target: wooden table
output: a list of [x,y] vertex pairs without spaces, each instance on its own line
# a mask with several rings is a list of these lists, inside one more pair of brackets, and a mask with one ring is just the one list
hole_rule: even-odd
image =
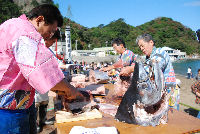
[[[60,134],[68,134],[73,126],[82,126],[88,128],[92,128],[106,126],[112,126],[116,127],[120,134],[174,134],[191,133],[200,131],[200,119],[194,117],[182,112],[175,110],[172,111],[174,112],[169,111],[169,117],[168,124],[162,125],[164,124],[154,127],[150,126],[146,127],[141,126],[132,124],[129,124],[121,122],[116,121],[113,117],[109,115],[103,114],[103,118],[99,119],[95,119],[82,121],[73,122],[65,123],[56,123],[55,126],[57,129],[57,133]],[[106,89],[107,88],[113,89],[113,85],[105,85]]]
[[105,114],[103,114],[103,118],[99,119],[94,119],[90,120],[73,122],[65,123],[59,123],[55,124],[57,131],[58,134],[69,134],[70,131],[73,126],[82,126],[88,128],[92,128],[106,126],[112,126],[116,127],[120,134],[174,134],[191,133],[200,131],[200,119],[194,117],[186,114],[187,113],[180,112],[176,110],[173,110],[173,114],[170,110],[169,113],[169,119],[168,124],[162,125],[161,125],[154,127],[150,126],[146,127],[130,124],[119,122],[115,120],[114,119],[113,117]]

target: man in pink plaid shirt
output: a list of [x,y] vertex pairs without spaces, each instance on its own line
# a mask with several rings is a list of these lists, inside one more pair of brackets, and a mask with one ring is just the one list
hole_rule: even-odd
[[54,5],[45,4],[37,7],[31,10],[27,15],[29,16],[23,15],[18,18],[14,18],[7,21],[0,25],[0,38],[1,42],[0,47],[0,119],[1,117],[0,129],[1,133],[16,133],[25,134],[29,133],[29,118],[28,109],[32,104],[34,99],[35,91],[36,89],[39,93],[43,94],[50,90],[55,91],[61,91],[67,98],[72,99],[83,99],[83,96],[72,86],[64,80],[64,75],[59,67],[55,57],[49,50],[45,45],[44,40],[48,39],[52,37],[57,28],[62,26],[63,20],[59,10]]

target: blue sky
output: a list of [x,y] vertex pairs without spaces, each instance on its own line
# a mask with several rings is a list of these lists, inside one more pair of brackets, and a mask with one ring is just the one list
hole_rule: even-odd
[[107,25],[112,21],[116,20],[120,18],[124,18],[125,22],[133,26],[138,26],[154,19],[158,17],[167,17],[171,18],[175,21],[177,21],[190,28],[194,31],[200,29],[200,0],[53,0],[54,2],[59,4],[59,8],[63,16],[68,17],[67,12],[69,4],[71,8],[71,14],[70,18],[77,23],[89,28],[96,27],[101,24]]

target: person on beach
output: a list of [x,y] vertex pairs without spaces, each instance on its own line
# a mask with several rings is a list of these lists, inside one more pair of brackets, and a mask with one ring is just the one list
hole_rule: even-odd
[[195,78],[196,80],[200,80],[200,69],[198,69],[198,73],[196,77]]
[[[174,108],[178,110],[179,110],[179,92],[176,92],[176,94],[174,94],[174,90],[176,90],[176,80],[174,70],[168,54],[164,49],[160,48],[156,48],[152,36],[149,34],[142,34],[144,35],[139,35],[136,40],[136,43],[144,54],[146,55],[145,63],[147,63],[147,64],[152,60],[154,59],[157,60],[164,75],[165,81],[165,85],[170,97],[169,100],[174,101],[170,103],[170,107]],[[126,76],[133,72],[134,72],[134,66],[130,66],[130,67],[123,69],[120,73],[120,75]],[[146,70],[147,72],[149,71],[147,70]],[[178,87],[177,91],[179,89]]]
[[186,78],[191,79],[192,75],[192,71],[190,66],[187,70],[187,75],[188,77]]
[[[196,97],[195,103],[196,102],[198,104],[200,104],[200,69],[198,69],[198,73],[196,77],[195,76],[196,81],[197,79],[196,84],[198,87],[195,88],[197,88],[195,92],[194,90]],[[200,112],[199,110],[197,117],[198,118],[200,119]]]
[[[191,85],[191,90],[195,95],[198,90],[200,91],[200,69],[198,69],[198,73],[196,77],[195,76],[196,81]],[[198,98],[197,97],[197,99],[198,99]]]
[[[198,69],[198,73],[196,77],[195,76],[196,81],[191,85],[191,89],[192,93],[194,93],[196,97],[195,103],[196,102],[198,104],[200,104],[200,69]],[[200,116],[199,115],[199,117],[200,117]]]
[[135,62],[136,57],[134,53],[130,50],[126,49],[126,47],[125,43],[122,39],[118,38],[117,38],[112,41],[112,45],[115,51],[119,54],[120,54],[119,59],[112,65],[107,66],[109,67],[104,67],[99,70],[102,71],[109,71],[113,69],[126,67],[127,66],[133,65],[135,64],[134,60]]
[[1,67],[0,72],[0,119],[1,117],[0,129],[1,133],[16,133],[25,134],[29,133],[29,113],[28,109],[32,104],[34,100],[35,90],[42,94],[46,93],[47,91],[51,90],[64,95],[70,99],[84,99],[83,95],[67,82],[64,79],[64,75],[59,67],[55,57],[44,44],[43,39],[46,40],[52,37],[57,29],[57,27],[61,27],[63,23],[63,19],[60,12],[57,7],[49,4],[44,4],[33,8],[26,17],[25,13],[18,18],[13,18],[8,20],[0,25],[0,38],[1,42],[0,49],[0,63]]

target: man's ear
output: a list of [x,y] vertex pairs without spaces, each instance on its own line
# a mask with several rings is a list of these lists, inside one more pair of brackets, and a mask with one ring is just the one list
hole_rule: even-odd
[[44,22],[44,17],[43,16],[39,16],[36,18],[37,26],[39,26],[39,23]]
[[122,44],[119,45],[123,48],[124,48],[124,45]]
[[149,42],[153,47],[154,45],[154,44],[153,40],[150,40]]

